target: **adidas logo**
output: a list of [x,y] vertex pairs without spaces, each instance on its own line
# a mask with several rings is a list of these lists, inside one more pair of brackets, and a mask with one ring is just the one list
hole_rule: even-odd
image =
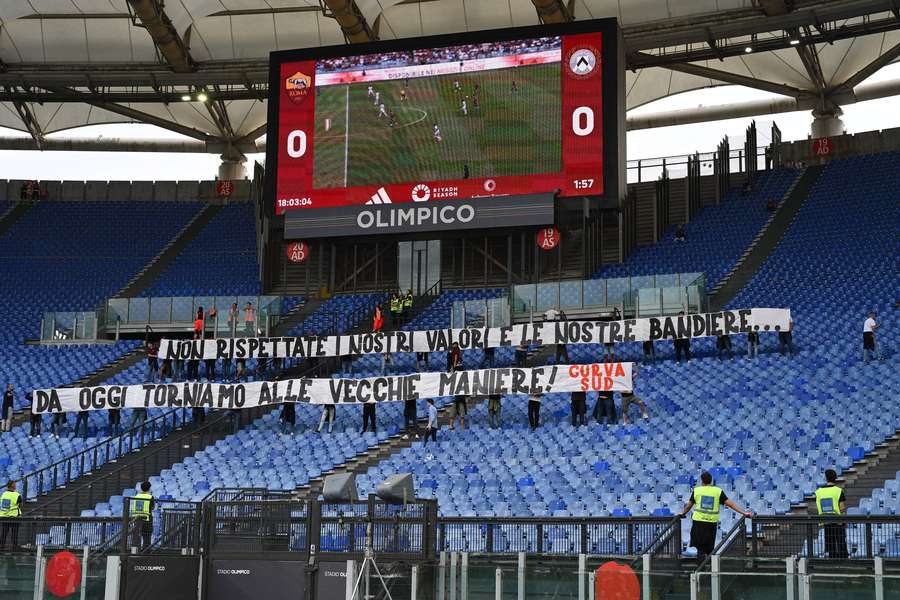
[[391,198],[388,195],[384,187],[380,187],[376,193],[372,195],[370,200],[365,203],[366,205],[387,204],[391,204],[392,202]]

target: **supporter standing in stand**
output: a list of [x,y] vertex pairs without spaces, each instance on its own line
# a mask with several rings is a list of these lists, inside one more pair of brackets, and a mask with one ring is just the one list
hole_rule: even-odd
[[255,310],[251,302],[248,301],[244,309],[245,333],[246,337],[256,337],[256,319]]
[[[685,358],[685,362],[689,362],[691,357],[690,352],[690,338],[685,338],[683,339],[674,339],[673,343],[675,351],[675,355],[676,363],[681,363],[682,356]],[[680,311],[678,315],[679,320],[685,316],[684,311]]]
[[752,360],[758,356],[759,340],[759,336],[758,331],[752,330],[748,333],[747,340],[748,346],[747,359]]
[[391,319],[391,326],[395,328],[400,326],[401,309],[402,309],[401,303],[397,292],[392,292],[389,302],[389,312]]
[[489,428],[502,428],[501,421],[502,397],[500,394],[493,394],[488,397],[488,408],[487,406],[489,421]]
[[10,431],[12,425],[14,402],[14,391],[13,384],[9,383],[7,386],[3,396],[2,405],[2,414],[0,414],[0,422],[2,422],[0,429],[4,432]]
[[428,419],[426,427],[426,431],[423,443],[426,447],[430,436],[432,441],[436,443],[436,434],[439,427],[438,413],[434,403],[434,399],[428,398],[426,401],[428,405]]
[[[615,354],[615,342],[612,341],[604,343],[604,362],[615,362],[616,359]],[[608,319],[609,322],[621,320],[621,314],[617,307],[614,307],[612,315]]]
[[[36,408],[32,390],[26,394],[26,398],[29,402],[30,408],[30,437],[40,436],[41,432],[42,419],[42,415],[35,412]],[[57,413],[61,415],[65,413]]]
[[51,433],[56,439],[60,439],[60,433],[62,430],[63,426],[67,424],[67,418],[66,413],[62,412],[53,414],[53,419],[51,423]]
[[532,431],[534,431],[540,426],[540,412],[542,400],[542,396],[536,393],[534,394],[530,394],[528,398],[528,408],[527,406],[528,413],[529,425]]
[[528,345],[523,342],[516,348],[515,354],[516,366],[519,368],[525,368],[527,360],[528,352]]
[[793,321],[789,318],[787,329],[778,332],[779,346],[779,352],[783,357],[786,353],[789,356],[793,356],[796,352],[792,339]]
[[[456,418],[458,417],[460,421],[460,429],[465,430],[465,418],[467,410],[466,396],[461,395],[454,396],[453,410],[450,417],[449,427],[450,431],[455,429],[454,424]],[[463,371],[463,365],[462,352],[457,342],[454,342],[448,355],[448,372]]]
[[155,383],[158,378],[158,346],[154,341],[149,341],[146,345],[145,349],[147,360],[147,371],[145,381],[151,383]]
[[381,331],[383,326],[383,321],[382,308],[380,303],[376,303],[374,310],[373,317],[373,332],[377,333]]
[[744,510],[727,498],[723,490],[713,484],[713,480],[710,472],[702,472],[701,477],[701,485],[694,488],[679,517],[683,518],[694,508],[690,545],[696,548],[698,553],[697,557],[698,563],[702,563],[707,555],[712,553],[715,545],[717,528],[720,517],[720,507],[724,505],[741,515],[751,517],[753,513]]
[[573,427],[577,427],[582,425],[586,425],[586,393],[583,391],[573,391],[571,394],[571,419]]
[[609,391],[600,391],[592,413],[592,415],[596,422],[603,424],[616,424],[617,418],[613,392]]
[[80,410],[77,415],[74,428],[72,434],[73,438],[78,436],[79,429],[83,424],[83,439],[87,439],[88,435],[89,411],[85,410]]
[[863,359],[866,364],[870,359],[870,354],[877,360],[884,360],[876,339],[876,331],[880,328],[880,324],[876,320],[876,311],[870,311],[867,318],[864,322],[863,333]]
[[406,431],[402,439],[408,439],[411,434],[418,438],[417,427],[417,401],[414,399],[404,401],[404,426]]
[[422,362],[427,370],[429,367],[429,352],[415,352],[415,365],[418,372],[422,372]]
[[282,426],[282,433],[287,431],[290,435],[294,434],[296,423],[296,417],[295,404],[292,402],[287,402],[283,404],[280,418]]
[[412,321],[412,314],[414,298],[411,289],[409,289],[406,295],[402,300],[402,306],[404,318],[404,323],[408,323]]
[[729,360],[733,359],[732,346],[730,335],[725,334],[717,336],[716,344],[718,359],[723,361],[723,355],[727,353]]
[[239,312],[238,305],[235,301],[231,306],[228,313],[228,321],[229,335],[235,338],[238,331],[237,327],[239,318]]
[[140,487],[141,491],[134,496],[130,501],[129,514],[134,523],[134,529],[132,545],[142,550],[150,546],[153,529],[152,517],[155,506],[155,500],[150,492],[151,486],[150,482],[146,481],[141,483]]
[[110,437],[121,434],[121,414],[120,409],[114,408],[110,408],[108,411],[108,427],[109,429],[108,434]]
[[331,404],[324,404],[318,426],[315,431],[316,433],[320,433],[326,420],[328,421],[328,432],[332,433],[335,416],[335,405]]
[[372,433],[376,433],[376,402],[372,400],[367,402],[363,403],[362,418],[362,428],[361,433],[366,433],[369,429],[370,424]]
[[141,408],[133,408],[131,417],[128,429],[133,429],[139,425],[143,425],[147,418],[147,408],[139,407]]
[[675,241],[680,242],[686,242],[686,233],[683,224],[679,224],[676,229],[675,236]]
[[644,365],[650,365],[655,364],[655,360],[656,358],[654,342],[651,340],[645,340],[642,345],[644,358]]
[[204,322],[205,318],[204,314],[204,310],[202,306],[198,307],[193,326],[193,335],[195,340],[203,339]]

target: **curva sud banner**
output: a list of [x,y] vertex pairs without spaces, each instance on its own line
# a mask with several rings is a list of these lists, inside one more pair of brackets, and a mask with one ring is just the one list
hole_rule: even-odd
[[524,395],[579,391],[632,391],[632,363],[595,363],[584,365],[561,365],[533,368],[504,368],[449,372],[430,372],[359,379],[300,378],[269,382],[255,382],[232,384],[203,383],[155,384],[46,389],[35,391],[32,412],[37,413],[51,413],[130,408],[178,408],[239,409],[283,403],[326,404],[347,404],[395,402],[452,396]]
[[743,334],[753,331],[778,331],[786,329],[790,321],[790,309],[753,308],[673,317],[657,317],[608,321],[556,321],[515,325],[506,327],[402,331],[351,335],[262,338],[226,338],[202,340],[178,340],[162,339],[158,353],[161,359],[195,360],[202,359],[292,358],[327,357],[393,352],[447,352],[455,341],[463,349],[477,349],[531,345],[584,344],[651,341]]

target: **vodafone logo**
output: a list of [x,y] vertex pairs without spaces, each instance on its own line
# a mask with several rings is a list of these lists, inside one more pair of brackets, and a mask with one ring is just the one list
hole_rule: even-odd
[[491,179],[488,179],[484,181],[483,187],[486,192],[493,192],[496,188],[496,184],[495,180]]
[[415,202],[424,202],[429,200],[431,196],[431,189],[427,185],[423,184],[417,184],[412,190],[411,195],[411,199]]

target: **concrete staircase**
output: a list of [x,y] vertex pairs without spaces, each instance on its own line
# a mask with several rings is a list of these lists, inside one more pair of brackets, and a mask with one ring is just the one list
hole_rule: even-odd
[[0,217],[0,237],[6,234],[35,203],[31,202],[21,201],[16,203]]

